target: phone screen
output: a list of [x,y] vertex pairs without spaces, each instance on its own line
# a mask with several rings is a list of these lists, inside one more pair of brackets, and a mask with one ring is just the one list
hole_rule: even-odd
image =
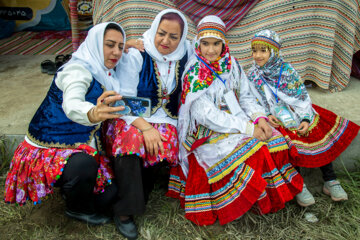
[[117,101],[113,106],[123,106],[126,108],[122,111],[115,112],[122,115],[126,115],[144,117],[150,117],[151,115],[151,101],[149,98],[137,97],[130,97],[124,96],[123,95],[122,100]]

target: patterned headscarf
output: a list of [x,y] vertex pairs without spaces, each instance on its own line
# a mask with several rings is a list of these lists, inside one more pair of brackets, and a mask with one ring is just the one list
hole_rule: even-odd
[[303,107],[307,104],[304,103],[308,96],[305,87],[302,83],[301,79],[296,70],[288,63],[284,63],[281,53],[280,46],[281,48],[281,40],[277,33],[271,30],[263,30],[255,34],[254,38],[252,39],[251,46],[257,46],[261,45],[270,48],[270,57],[266,63],[261,67],[254,62],[248,73],[248,79],[256,89],[258,93],[254,93],[261,102],[265,105],[265,109],[271,109],[265,96],[264,87],[265,84],[263,80],[274,89],[276,89],[280,74],[281,66],[284,66],[282,71],[278,89],[278,95],[289,104]]
[[279,37],[277,33],[271,30],[263,30],[257,33],[256,33],[251,43],[251,47],[262,45],[268,47],[270,50],[270,57],[263,67],[258,66],[255,61],[253,65],[249,71],[254,72],[257,76],[260,75],[264,77],[270,85],[275,85],[277,81],[280,74],[280,68],[283,61],[280,50],[281,42]]

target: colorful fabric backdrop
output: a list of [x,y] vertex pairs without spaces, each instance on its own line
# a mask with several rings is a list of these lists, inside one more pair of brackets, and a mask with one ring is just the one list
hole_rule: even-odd
[[[255,33],[263,29],[268,28],[278,32],[283,41],[282,49],[285,61],[289,62],[297,69],[303,80],[310,80],[322,88],[334,91],[340,91],[345,88],[349,81],[353,54],[360,49],[360,19],[359,0],[334,0],[330,1],[312,0],[305,1],[301,0],[261,0],[247,12],[247,14],[228,31],[227,36],[230,42],[229,46],[233,56],[237,57],[246,70],[251,66],[250,42]],[[93,0],[93,17],[94,23],[113,21],[119,22],[125,29],[130,39],[139,37],[144,31],[150,27],[152,21],[158,12],[167,8],[178,8],[174,1],[168,0]],[[194,38],[196,30],[196,26],[193,20],[189,17],[196,13],[196,7],[193,13],[191,8],[184,13],[187,17],[189,24],[189,40]],[[225,3],[233,4],[232,0]]]
[[216,15],[222,19],[225,24],[227,29],[230,29],[244,17],[247,13],[259,0],[232,0],[224,1],[202,0],[173,0],[176,6],[190,17],[196,25],[203,17],[209,15]]

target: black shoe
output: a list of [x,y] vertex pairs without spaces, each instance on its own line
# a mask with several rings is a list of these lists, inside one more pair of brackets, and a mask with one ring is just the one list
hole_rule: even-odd
[[69,217],[74,218],[78,220],[83,221],[89,224],[96,225],[104,224],[109,222],[110,220],[110,218],[106,216],[94,213],[95,214],[88,214],[76,212],[69,210],[65,210],[65,214]]
[[137,239],[138,235],[137,228],[132,218],[127,219],[129,220],[121,221],[118,216],[117,218],[115,215],[114,220],[115,224],[118,231],[125,237],[131,240]]
[[55,63],[50,60],[43,60],[45,61],[41,62],[41,69],[42,73],[46,73],[50,75],[54,75],[55,74],[57,69],[56,68]]

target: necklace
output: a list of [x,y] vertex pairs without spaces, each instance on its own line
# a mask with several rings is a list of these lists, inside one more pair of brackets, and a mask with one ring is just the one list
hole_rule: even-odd
[[[167,75],[166,82],[164,81],[162,81],[161,87],[162,99],[166,99],[167,100],[169,99],[168,90],[166,84],[168,84],[168,80],[170,76],[171,65],[172,61],[169,62],[169,63]],[[161,82],[161,74],[158,66],[155,60],[155,66],[157,70],[157,73],[160,79]]]

